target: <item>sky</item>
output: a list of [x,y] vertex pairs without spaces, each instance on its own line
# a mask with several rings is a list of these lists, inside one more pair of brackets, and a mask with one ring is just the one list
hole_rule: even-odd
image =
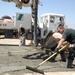
[[[43,14],[47,13],[51,13],[64,14],[66,19],[66,26],[67,24],[69,28],[71,28],[75,29],[74,25],[75,27],[75,0],[40,0],[40,1],[43,5],[42,7],[39,3],[38,8],[38,18],[40,21],[40,16]],[[31,8],[29,7],[22,7],[22,9],[17,8],[15,5],[16,4],[12,2],[8,3],[10,2],[4,2],[1,0],[0,1],[0,17],[4,16],[5,15],[11,16],[12,17],[16,12],[27,13],[31,13]]]

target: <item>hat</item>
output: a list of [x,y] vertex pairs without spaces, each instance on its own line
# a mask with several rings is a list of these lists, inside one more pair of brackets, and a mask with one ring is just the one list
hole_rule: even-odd
[[60,39],[62,38],[62,34],[58,33],[59,32],[55,32],[52,36],[57,39],[57,38]]

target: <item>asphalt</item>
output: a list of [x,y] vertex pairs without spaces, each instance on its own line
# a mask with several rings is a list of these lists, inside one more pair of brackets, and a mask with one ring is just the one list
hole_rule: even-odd
[[[19,46],[19,44],[20,40],[18,39],[0,39],[0,75],[42,75],[40,74],[26,69],[26,67],[27,65],[33,67],[33,68],[39,65],[39,62],[40,64],[43,60],[44,59],[42,58],[46,56],[45,51],[43,51],[39,48],[41,47],[34,48],[36,47],[28,45],[30,42],[28,39],[26,42],[27,45],[26,46]],[[40,70],[43,70],[45,74],[46,75],[53,75],[51,74],[56,75],[61,75],[59,74],[64,75],[75,75],[75,68],[71,69],[67,69],[66,66],[67,63],[65,62],[61,62],[60,59],[60,55],[58,55],[56,59],[58,61],[54,63],[49,61],[45,62],[44,64],[37,68]],[[75,64],[75,59],[73,63]],[[43,54],[43,56],[42,56],[39,55]]]

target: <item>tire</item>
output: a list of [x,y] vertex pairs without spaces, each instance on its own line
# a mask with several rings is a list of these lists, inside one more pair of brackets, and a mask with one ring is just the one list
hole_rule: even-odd
[[11,30],[6,30],[5,33],[5,38],[13,38],[13,31]]

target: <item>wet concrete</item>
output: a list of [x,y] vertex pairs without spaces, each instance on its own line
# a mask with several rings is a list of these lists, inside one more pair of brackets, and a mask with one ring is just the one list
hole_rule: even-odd
[[[45,54],[44,55],[45,51],[43,51],[39,48],[41,47],[34,48],[33,46],[21,46],[15,45],[17,46],[9,45],[11,46],[7,45],[0,45],[0,75],[9,75],[7,74],[12,75],[41,75],[39,74],[26,69],[26,65],[33,67],[33,68],[37,66],[37,65],[43,61],[43,57]],[[52,74],[54,75],[58,74],[59,75],[61,72],[61,75],[64,75],[64,71],[66,75],[72,74],[70,75],[75,75],[75,68],[71,69],[67,69],[66,66],[66,62],[62,62],[58,60],[60,60],[60,55],[58,55],[56,59],[58,61],[54,63],[49,61],[45,62],[44,64],[37,68],[44,71],[45,73],[45,75],[49,75]],[[12,55],[9,55],[9,51],[11,54]],[[75,59],[73,63],[75,64]],[[39,55],[44,54],[41,56]]]
[[0,73],[8,72],[11,71],[15,71],[25,69],[25,66],[4,66],[0,67]]

